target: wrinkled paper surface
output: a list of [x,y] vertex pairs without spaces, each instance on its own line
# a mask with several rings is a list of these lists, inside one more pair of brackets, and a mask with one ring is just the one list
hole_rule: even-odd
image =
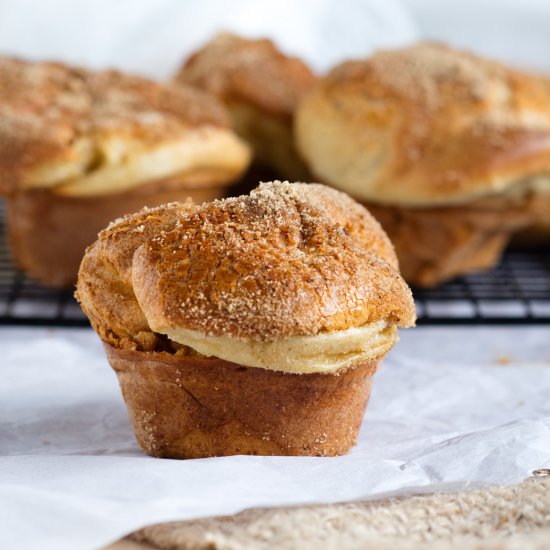
[[99,340],[91,330],[1,329],[0,334],[0,529],[4,548],[73,550],[97,548],[149,523],[232,513],[249,507],[331,502],[421,491],[456,489],[490,483],[516,483],[530,476],[535,468],[550,467],[550,344],[549,328],[452,328],[422,328],[406,331],[375,377],[374,387],[357,446],[346,456],[333,458],[293,457],[233,457],[180,461],[146,457],[134,439],[115,375],[107,364]]

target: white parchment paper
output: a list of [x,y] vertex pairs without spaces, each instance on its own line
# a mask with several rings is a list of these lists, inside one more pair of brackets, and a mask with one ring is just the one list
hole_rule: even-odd
[[181,461],[150,458],[142,453],[134,439],[115,375],[107,364],[97,337],[89,330],[2,329],[0,336],[0,529],[4,548],[87,550],[100,547],[137,528],[155,522],[231,513],[253,506],[288,505],[370,498],[387,493],[404,494],[412,491],[456,489],[486,483],[515,483],[527,478],[535,468],[550,467],[550,330],[546,328],[452,328],[420,328],[402,332],[402,339],[375,377],[374,389],[357,446],[346,456],[334,458],[234,457]]

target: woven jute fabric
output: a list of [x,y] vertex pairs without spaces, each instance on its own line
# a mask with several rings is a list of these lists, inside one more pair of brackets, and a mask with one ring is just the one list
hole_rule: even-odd
[[327,549],[426,550],[472,549],[477,550],[505,550],[550,549],[550,477],[529,478],[519,485],[498,487],[456,493],[430,494],[382,500],[296,508],[247,510],[237,515],[182,522],[173,522],[146,527],[109,548],[109,550],[143,550],[148,549],[183,550],[306,549]]

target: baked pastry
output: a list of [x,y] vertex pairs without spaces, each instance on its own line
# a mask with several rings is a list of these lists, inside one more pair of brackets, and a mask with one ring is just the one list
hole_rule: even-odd
[[78,275],[77,298],[105,346],[108,360],[117,373],[137,438],[144,451],[158,457],[189,458],[237,454],[338,456],[353,446],[370,392],[372,375],[397,338],[397,326],[410,327],[416,320],[411,292],[397,271],[394,250],[377,222],[360,206],[344,194],[319,185],[276,183],[262,184],[249,195],[198,205],[174,203],[127,217],[109,226],[86,252]]
[[152,206],[190,196],[199,201],[220,197],[229,183],[238,178],[248,166],[250,156],[249,147],[230,130],[224,107],[214,98],[201,91],[182,86],[163,86],[147,80],[113,71],[94,72],[53,63],[35,63],[9,58],[0,58],[0,193],[7,196],[9,230],[13,253],[19,266],[44,283],[55,287],[74,284],[84,250],[110,220],[147,205]]
[[312,87],[317,79],[304,62],[297,58],[284,55],[269,39],[256,40],[243,38],[227,33],[221,33],[194,54],[186,61],[176,76],[176,82],[197,86],[217,96],[224,102],[231,114],[233,127],[236,133],[248,142],[253,148],[257,161],[270,167],[282,177],[299,181],[311,181],[308,171],[296,152],[292,132],[292,123],[295,110],[300,100]]
[[550,99],[539,79],[485,59],[438,44],[424,43],[409,48],[378,52],[368,60],[347,62],[333,69],[303,101],[298,108],[295,128],[298,147],[317,178],[345,191],[366,204],[379,219],[395,246],[403,275],[408,281],[421,286],[430,286],[468,271],[489,268],[496,263],[511,234],[534,221],[539,192],[535,181],[550,170]]

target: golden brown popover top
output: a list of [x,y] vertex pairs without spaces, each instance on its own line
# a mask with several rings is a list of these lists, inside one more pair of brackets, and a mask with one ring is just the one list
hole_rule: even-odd
[[531,175],[550,170],[550,95],[539,77],[514,70],[502,64],[439,44],[422,43],[408,48],[378,52],[366,60],[346,62],[333,69],[304,100],[298,108],[295,127],[298,147],[313,173],[320,179],[364,200],[410,206],[467,202],[477,197],[519,191]]
[[[197,151],[201,146],[201,139],[205,142],[222,133],[237,141],[228,128],[228,118],[224,108],[214,97],[190,87],[159,84],[143,78],[111,70],[94,72],[57,63],[27,61],[11,58],[0,58],[0,192],[10,192],[19,188],[56,186],[80,177],[84,177],[106,165],[121,165],[163,144],[179,144],[192,131],[205,130],[197,139],[193,133]],[[165,158],[169,165],[176,155],[172,153],[172,158]],[[157,167],[164,160],[156,158]],[[215,158],[211,164],[216,167]]]
[[[359,205],[350,208],[351,200],[343,194],[323,186],[274,182],[261,185],[249,195],[216,201],[199,206],[173,204],[142,212],[111,225],[87,251],[80,269],[77,296],[95,328],[103,339],[119,347],[152,349],[154,337],[147,327],[168,326],[196,331],[205,335],[271,341],[294,335],[310,335],[347,329],[381,321],[389,325],[410,326],[414,324],[415,314],[411,292],[397,271],[394,250],[377,222]],[[348,230],[358,220],[359,231]]]
[[177,82],[194,85],[209,92],[225,101],[237,100],[245,102],[275,114],[291,117],[299,101],[309,91],[316,81],[316,77],[304,62],[297,58],[285,55],[269,39],[247,39],[228,33],[221,33],[190,57],[181,68],[176,77]]

